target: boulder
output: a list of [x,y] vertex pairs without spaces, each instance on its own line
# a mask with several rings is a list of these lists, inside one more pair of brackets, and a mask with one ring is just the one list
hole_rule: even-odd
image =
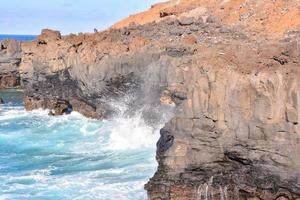
[[194,18],[192,17],[181,17],[179,20],[179,24],[182,26],[188,26],[193,24],[194,22]]
[[48,42],[60,40],[61,38],[61,33],[58,31],[47,29],[43,29],[37,39],[39,45],[40,44],[44,44],[44,45],[48,43]]

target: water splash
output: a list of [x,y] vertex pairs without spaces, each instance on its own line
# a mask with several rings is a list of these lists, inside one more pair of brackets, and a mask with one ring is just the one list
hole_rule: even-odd
[[159,128],[157,129],[146,124],[140,115],[129,118],[120,118],[114,119],[114,123],[119,125],[112,127],[110,136],[109,141],[109,148],[113,150],[137,149],[140,148],[153,148],[159,138]]
[[145,105],[135,110],[135,108],[133,114],[129,103],[135,101],[135,96],[126,95],[121,99],[116,100],[112,100],[108,103],[115,112],[113,120],[112,120],[117,126],[112,127],[110,137],[109,144],[109,148],[113,150],[135,149],[142,148],[151,148],[155,147],[157,142],[159,138],[159,131],[164,125],[172,116],[172,110],[163,110],[163,112],[160,108],[151,107],[152,112],[158,111],[156,113],[158,116],[155,124],[149,124],[145,118],[144,113],[149,108]]
[[81,114],[74,112],[70,115],[53,117],[48,115],[48,111],[40,110],[29,112],[25,111],[20,102],[16,104],[5,104],[0,112],[0,199],[47,199],[67,199],[85,199],[95,199],[108,200],[115,199],[126,200],[147,199],[143,186],[154,173],[157,166],[155,159],[155,143],[158,137],[158,129],[147,125],[139,113],[131,117],[118,116],[112,120],[100,121],[85,118]]

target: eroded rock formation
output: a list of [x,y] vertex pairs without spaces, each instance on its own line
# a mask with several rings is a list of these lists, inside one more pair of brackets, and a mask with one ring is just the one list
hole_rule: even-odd
[[12,88],[16,87],[20,85],[20,81],[19,70],[18,68],[21,61],[21,52],[20,43],[14,40],[2,40],[4,41],[0,41],[0,89],[11,88]]
[[[173,116],[161,131],[161,137],[157,144],[157,159],[159,166],[155,175],[145,186],[150,199],[183,199],[295,199],[300,197],[300,132],[299,128],[300,106],[300,73],[299,68],[300,34],[296,29],[295,23],[289,27],[285,26],[275,34],[264,34],[264,30],[257,26],[244,28],[240,25],[249,25],[245,18],[239,23],[230,23],[230,15],[223,22],[219,12],[209,15],[208,11],[214,8],[210,1],[200,5],[186,1],[178,1],[172,8],[160,3],[158,21],[141,25],[131,23],[127,28],[117,25],[118,29],[109,29],[99,33],[62,36],[56,31],[44,30],[37,40],[22,44],[22,62],[20,71],[25,90],[26,99],[25,104],[28,109],[45,108],[63,110],[64,105],[71,104],[74,109],[90,117],[102,118],[112,116],[116,109],[109,103],[125,96],[133,97],[127,102],[130,112],[142,108],[145,116],[150,121],[166,110],[173,110]],[[255,2],[223,1],[221,10],[243,6],[249,9],[259,7]],[[297,1],[286,1],[285,7],[289,8]],[[268,6],[278,6],[276,2],[266,2]],[[158,107],[158,112],[153,112]]]
[[189,77],[186,82],[187,98],[183,105],[183,114],[172,119],[161,132],[161,137],[157,147],[157,159],[159,163],[159,170],[146,186],[151,199],[173,199],[248,199],[255,197],[261,199],[275,199],[282,195],[283,190],[292,199],[299,197],[299,169],[300,165],[299,156],[300,147],[299,142],[299,127],[298,123],[299,109],[298,101],[299,95],[299,72],[290,73],[285,70],[277,69],[273,71],[263,70],[245,74],[228,68],[215,70],[197,66],[187,68],[183,75]]

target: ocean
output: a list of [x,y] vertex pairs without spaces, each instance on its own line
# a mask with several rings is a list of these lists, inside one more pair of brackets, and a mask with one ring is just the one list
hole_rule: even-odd
[[0,92],[0,97],[4,98],[5,104],[0,106],[0,200],[7,200],[116,200],[142,200],[148,198],[143,188],[145,184],[158,168],[155,159],[155,144],[159,137],[158,129],[147,126],[139,115],[128,118],[120,115],[111,120],[101,121],[87,118],[75,112],[69,115],[59,116],[49,116],[47,110],[26,111],[22,101],[23,95],[22,91],[9,90]]
[[29,41],[33,40],[38,36],[34,35],[14,35],[4,34],[0,34],[0,40],[9,39],[14,39],[20,41]]

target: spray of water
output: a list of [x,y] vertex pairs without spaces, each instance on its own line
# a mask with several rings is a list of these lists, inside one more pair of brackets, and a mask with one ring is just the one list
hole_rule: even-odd
[[143,186],[154,173],[157,166],[155,159],[155,148],[159,135],[159,130],[167,118],[162,117],[161,123],[153,125],[148,123],[144,116],[145,107],[128,114],[129,107],[126,101],[110,102],[117,112],[114,117],[108,120],[101,121],[85,118],[81,114],[74,112],[70,115],[58,116],[48,116],[48,110],[37,110],[30,112],[25,111],[22,105],[18,104],[14,105],[5,104],[0,112],[0,146],[2,150],[0,154],[0,199],[99,199],[103,200],[118,199],[122,200],[147,199]]
[[116,101],[112,100],[109,103],[110,106],[115,112],[113,119],[112,119],[117,126],[112,127],[110,136],[109,145],[109,149],[120,150],[130,149],[145,148],[154,148],[156,143],[159,138],[159,131],[164,125],[172,116],[172,110],[168,109],[158,109],[151,107],[151,112],[158,111],[155,113],[156,119],[155,123],[149,123],[145,116],[145,112],[149,111],[147,105],[145,105],[136,110],[132,114],[129,104],[134,100],[135,96],[128,95]]

